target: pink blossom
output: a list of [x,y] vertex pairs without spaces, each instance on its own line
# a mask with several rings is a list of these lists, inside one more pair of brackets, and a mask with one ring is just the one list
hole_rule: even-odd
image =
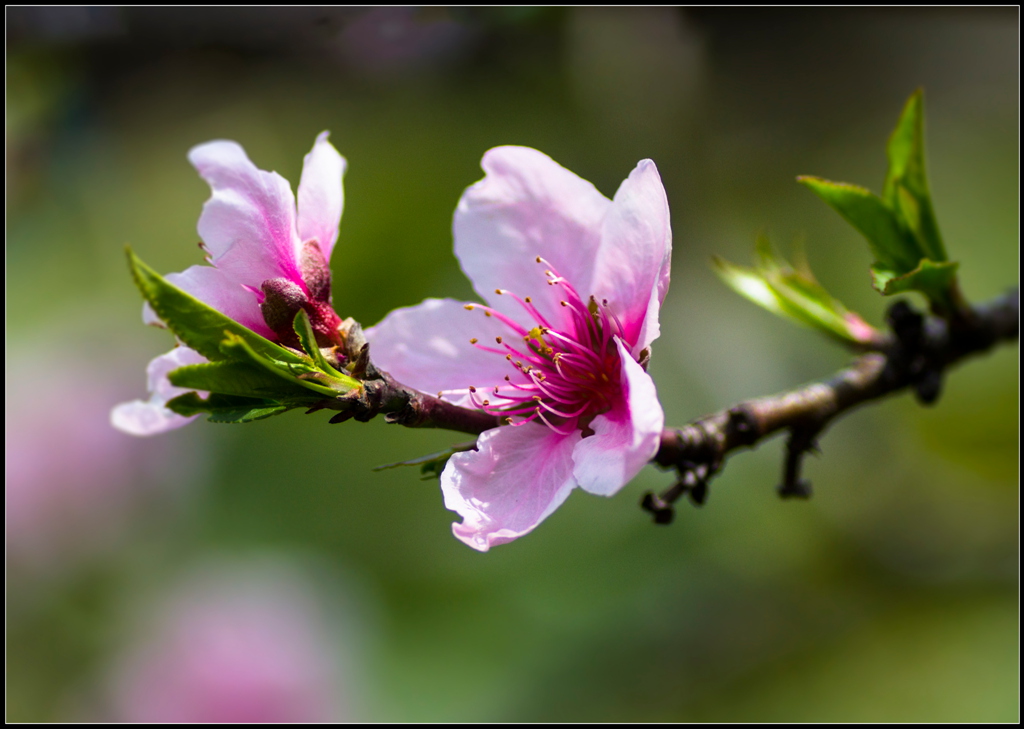
[[504,146],[488,151],[481,164],[487,176],[464,192],[454,217],[455,254],[485,305],[430,298],[417,307],[396,310],[367,333],[374,362],[407,385],[464,406],[479,408],[502,418],[504,425],[482,433],[475,450],[453,455],[441,476],[445,505],[464,518],[452,526],[455,536],[480,552],[527,534],[553,512],[576,486],[594,494],[611,496],[632,479],[657,451],[664,420],[653,381],[645,371],[650,344],[659,335],[658,312],[669,285],[671,238],[668,204],[658,171],[651,160],[641,161],[609,201],[590,184],[534,149]]
[[[214,141],[194,147],[187,157],[213,191],[203,208],[197,227],[209,265],[195,265],[180,273],[168,274],[165,279],[265,338],[291,346],[299,346],[291,325],[299,309],[306,309],[318,340],[325,346],[339,343],[337,330],[340,320],[330,304],[331,278],[329,262],[337,237],[343,206],[342,178],[346,163],[321,132],[310,153],[306,155],[298,192],[298,206],[288,182],[277,173],[259,170],[249,159],[240,145],[231,141]],[[184,392],[168,383],[166,376],[176,366],[205,361],[200,354],[181,346],[152,362],[148,368],[150,399],[117,405],[112,414],[112,425],[132,435],[151,435],[182,426],[195,418],[179,416],[164,407],[168,399]],[[163,325],[147,303],[142,316],[147,324]]]
[[135,723],[165,722],[184,723],[326,722],[350,720],[338,651],[342,646],[313,585],[285,563],[234,560],[211,564],[169,591],[137,626],[139,637],[113,665],[109,694],[113,720]]
[[[68,331],[81,333],[101,317],[92,312],[78,323],[75,311],[63,312],[60,328],[41,328],[39,340],[13,341],[7,361],[6,424],[6,531],[9,567],[20,577],[52,577],[121,545],[139,525],[152,526],[155,514],[172,514],[203,460],[202,449],[195,444],[188,459],[182,457],[183,442],[174,439],[141,444],[106,426],[110,402],[123,394],[124,375],[109,341],[102,346],[69,339]],[[70,398],[62,389],[52,387],[52,368],[40,366],[40,362],[58,362],[70,351],[74,352],[75,372],[83,383]]]
[[435,8],[428,9],[405,7],[386,6],[362,10],[348,22],[338,38],[338,50],[353,69],[378,78],[420,73],[451,60],[461,54],[474,39],[476,34],[470,26],[446,17]]

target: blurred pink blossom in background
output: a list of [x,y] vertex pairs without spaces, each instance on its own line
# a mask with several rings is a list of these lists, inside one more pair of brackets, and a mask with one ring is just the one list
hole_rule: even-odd
[[442,10],[404,7],[379,7],[366,10],[347,23],[336,41],[341,54],[349,66],[370,76],[379,77],[397,76],[417,72],[452,61],[467,50],[478,34],[471,26],[457,21]]
[[139,621],[137,638],[115,662],[108,688],[112,719],[128,722],[288,722],[345,721],[349,714],[337,651],[338,637],[321,600],[321,580],[315,589],[309,580],[283,562],[263,561],[210,563],[159,597],[152,612]]
[[[108,351],[109,362],[89,353],[89,347],[68,345],[61,358],[44,346],[23,346],[7,363],[5,421],[6,429],[6,518],[8,563],[33,572],[47,572],[117,545],[129,528],[147,510],[159,505],[162,515],[170,502],[180,502],[203,451],[191,442],[185,458],[180,439],[145,444],[109,427],[109,407],[124,395],[125,373],[117,368],[116,357]],[[73,387],[39,363],[68,362],[69,352],[73,362]]]

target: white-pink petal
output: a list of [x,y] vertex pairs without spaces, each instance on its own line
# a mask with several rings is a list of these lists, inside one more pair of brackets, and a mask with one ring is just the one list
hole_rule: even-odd
[[198,225],[198,232],[211,255],[211,261],[230,279],[240,284],[258,287],[265,279],[285,277],[298,283],[302,281],[297,262],[300,241],[297,233],[295,199],[288,182],[277,173],[261,171],[249,159],[240,145],[230,141],[213,141],[193,148],[187,156],[214,193],[205,204]]
[[574,476],[580,487],[593,494],[611,496],[635,477],[657,452],[664,423],[664,414],[659,402],[653,380],[629,354],[628,349],[622,341],[615,338],[622,364],[621,379],[624,400],[613,410],[595,417],[589,426],[595,433],[576,443],[573,453]]
[[444,398],[458,405],[473,407],[467,388],[472,385],[485,392],[496,385],[506,386],[505,375],[517,375],[516,382],[525,380],[500,354],[483,351],[472,345],[469,340],[474,337],[482,344],[496,348],[501,347],[494,341],[497,336],[509,337],[510,331],[494,317],[487,317],[481,309],[466,311],[464,303],[450,299],[427,299],[419,305],[394,310],[380,323],[366,331],[372,361],[405,385],[432,395],[442,392]]
[[455,253],[478,294],[495,308],[521,320],[523,312],[509,296],[495,296],[495,288],[507,289],[523,297],[530,296],[541,313],[553,323],[561,321],[565,313],[557,302],[564,297],[561,287],[546,285],[545,265],[536,263],[537,256],[543,257],[581,292],[590,292],[595,258],[601,242],[601,223],[612,203],[593,186],[539,151],[524,147],[507,146],[490,149],[481,160],[486,177],[467,189],[460,200],[454,218]]
[[658,170],[651,160],[642,160],[618,189],[609,212],[602,224],[600,249],[596,258],[592,293],[599,299],[606,299],[624,326],[623,339],[628,342],[634,358],[659,335],[658,313],[668,289],[671,258],[671,232],[668,202]]
[[305,156],[303,170],[298,189],[298,231],[301,242],[316,238],[325,257],[329,261],[336,240],[344,203],[342,180],[346,167],[346,162],[328,140],[328,132],[324,131],[318,136],[310,153]]
[[147,300],[143,303],[142,316],[144,324],[166,329],[166,325],[155,312]]
[[573,448],[580,438],[578,431],[568,435],[560,435],[535,422],[520,426],[505,426],[487,431],[476,441],[478,450],[454,454],[442,474],[441,483],[446,508],[461,514],[463,522],[453,524],[453,532],[457,538],[478,551],[487,551],[490,547],[511,541],[531,531],[565,501],[576,484],[573,475]]
[[174,273],[164,276],[167,281],[207,304],[221,313],[264,337],[273,338],[274,334],[266,324],[259,306],[256,293],[229,278],[221,269],[203,265],[195,265],[180,273]]
[[120,404],[114,407],[111,413],[111,424],[116,428],[131,435],[142,436],[154,435],[181,427],[194,420],[197,416],[184,417],[166,408],[167,401],[190,390],[173,386],[166,377],[170,372],[182,366],[205,363],[207,359],[192,349],[183,346],[179,346],[171,351],[152,360],[147,367],[147,382],[150,395],[148,401],[138,400]]

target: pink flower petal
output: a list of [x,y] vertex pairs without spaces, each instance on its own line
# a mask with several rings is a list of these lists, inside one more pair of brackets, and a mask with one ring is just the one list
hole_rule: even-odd
[[610,497],[636,476],[657,452],[664,423],[664,414],[659,402],[653,380],[629,354],[628,349],[621,340],[616,340],[622,364],[622,385],[625,398],[620,407],[594,418],[590,426],[596,433],[577,442],[573,452],[574,467],[573,474],[582,489],[594,494]]
[[464,521],[453,525],[453,532],[457,538],[477,550],[486,551],[493,546],[511,541],[531,531],[565,501],[576,484],[573,474],[573,447],[579,442],[580,434],[560,435],[535,422],[520,426],[505,426],[487,431],[478,438],[476,451],[457,453],[449,461],[440,479],[447,509],[458,512]]
[[487,176],[466,190],[457,207],[454,221],[455,253],[477,292],[495,308],[523,321],[523,314],[517,303],[508,296],[495,296],[495,288],[507,289],[523,297],[530,296],[539,310],[553,323],[566,316],[558,303],[564,295],[560,286],[547,286],[544,265],[536,262],[537,255],[543,257],[585,296],[590,293],[595,259],[600,245],[601,222],[612,204],[593,185],[567,170],[539,151],[530,148],[509,146],[492,149],[485,154],[481,164]]
[[166,280],[207,304],[221,313],[264,337],[273,338],[274,334],[266,324],[260,309],[256,294],[230,279],[221,269],[203,265],[195,265],[180,273],[173,273],[165,276]]
[[296,228],[295,200],[287,181],[276,173],[261,171],[249,160],[241,146],[231,141],[214,141],[194,147],[189,153],[189,160],[211,187],[213,194],[205,204],[198,225],[198,231],[212,257],[211,262],[237,283],[257,288],[265,280],[277,277],[285,277],[298,283],[302,281],[297,262],[300,243]]
[[161,328],[166,329],[166,325],[159,317],[152,308],[148,301],[143,303],[142,316],[144,324]]
[[305,156],[303,170],[298,189],[298,230],[301,241],[316,239],[325,258],[329,261],[337,236],[344,203],[342,179],[347,164],[328,140],[328,132],[324,131],[318,136],[310,153]]
[[457,404],[472,407],[467,388],[471,385],[485,391],[496,385],[507,385],[503,378],[507,375],[518,375],[517,383],[523,380],[502,355],[480,350],[469,343],[471,338],[477,338],[480,343],[497,348],[495,336],[509,336],[509,330],[494,317],[487,317],[481,309],[466,311],[464,303],[449,299],[426,299],[421,305],[394,310],[377,325],[366,331],[373,362],[405,385],[429,394],[454,390],[459,392],[445,392],[445,399]]
[[[154,435],[184,426],[193,420],[198,416],[187,417],[176,414],[165,407],[167,401],[190,390],[173,386],[167,378],[168,373],[175,369],[187,365],[204,363],[208,360],[190,348],[179,346],[170,352],[153,359],[147,367],[148,388],[151,394],[147,401],[137,400],[118,405],[111,411],[111,424],[116,428],[131,435],[144,436]],[[201,393],[204,397],[208,393]]]
[[668,201],[656,166],[649,160],[642,160],[617,191],[610,211],[603,223],[601,248],[597,255],[593,293],[598,299],[607,298],[625,328],[623,339],[628,342],[635,357],[659,335],[658,313],[669,284],[671,249],[671,233]]

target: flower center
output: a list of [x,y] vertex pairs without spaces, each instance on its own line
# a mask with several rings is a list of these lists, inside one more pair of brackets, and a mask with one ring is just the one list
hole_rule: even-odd
[[475,338],[469,341],[479,349],[505,357],[514,372],[505,376],[505,385],[496,386],[484,394],[471,385],[470,397],[475,406],[502,418],[507,425],[518,426],[537,419],[558,433],[567,434],[578,428],[585,428],[595,415],[609,411],[620,396],[620,358],[613,336],[622,336],[623,329],[617,317],[609,310],[607,301],[599,302],[592,296],[585,302],[573,286],[542,258],[537,257],[536,262],[546,264],[547,285],[562,287],[566,297],[559,302],[568,314],[560,328],[552,325],[534,306],[530,297],[523,298],[508,290],[496,289],[497,294],[510,296],[522,306],[535,325],[527,328],[491,307],[467,303],[466,310],[482,309],[487,316],[496,318],[509,329],[510,336],[496,336],[497,347],[482,344]]

